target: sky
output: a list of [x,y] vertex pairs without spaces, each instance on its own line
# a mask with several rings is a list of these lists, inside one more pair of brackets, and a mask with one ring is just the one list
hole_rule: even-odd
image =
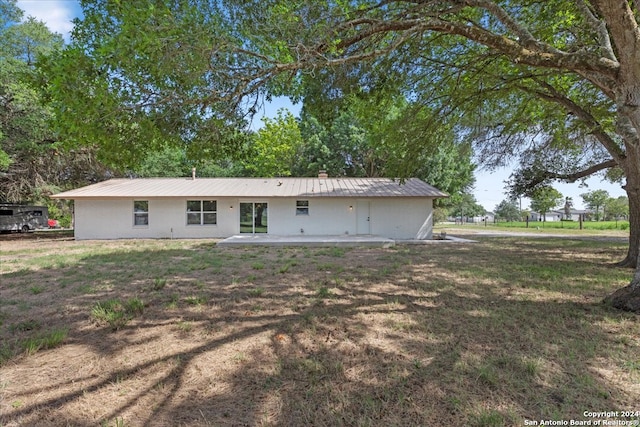
[[[70,39],[70,33],[73,27],[72,18],[80,17],[82,12],[78,0],[20,0],[16,3],[25,13],[25,17],[32,16],[46,23],[50,30],[61,34],[68,43]],[[513,168],[507,167],[493,171],[478,169],[475,174],[476,181],[473,193],[477,201],[488,211],[492,211],[501,201],[506,199],[504,184],[509,178]],[[607,190],[611,197],[626,196],[625,191],[617,184],[612,184],[597,177],[593,177],[586,181],[587,187],[582,186],[578,183],[568,184],[554,182],[553,186],[565,197],[571,197],[575,208],[580,209],[585,208],[580,194],[598,189]],[[294,105],[287,98],[281,97],[265,104],[254,120],[253,128],[260,127],[260,117],[264,116],[274,118],[279,108],[286,108],[296,116],[300,113],[301,104]],[[529,208],[529,200],[522,198],[522,208]]]

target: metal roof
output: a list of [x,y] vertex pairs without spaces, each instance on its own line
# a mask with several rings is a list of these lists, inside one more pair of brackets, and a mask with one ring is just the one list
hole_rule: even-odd
[[134,179],[113,179],[50,196],[59,199],[118,198],[190,197],[195,198],[224,197],[244,197],[248,198],[271,197],[303,197],[307,198],[320,197],[429,197],[433,198],[448,197],[445,193],[417,178],[411,178],[403,181],[386,178],[195,178],[138,178]]

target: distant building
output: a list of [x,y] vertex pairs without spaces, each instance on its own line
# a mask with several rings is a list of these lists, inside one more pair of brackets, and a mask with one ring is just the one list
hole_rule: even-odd
[[550,211],[544,214],[544,215],[538,212],[532,211],[530,214],[530,221],[541,222],[559,221],[563,218],[563,213],[559,211]]
[[[537,212],[530,212],[530,221],[560,221],[565,219],[565,212],[560,210],[554,210],[546,213],[543,218],[541,214]],[[581,220],[580,219],[581,214],[585,221],[587,214],[588,216],[591,212],[587,210],[582,210],[570,208],[570,220],[577,221]]]

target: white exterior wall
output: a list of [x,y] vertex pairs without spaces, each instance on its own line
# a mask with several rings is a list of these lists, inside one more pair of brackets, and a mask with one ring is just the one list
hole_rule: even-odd
[[[356,207],[355,200],[347,199],[303,199],[270,199],[269,204],[269,234],[282,235],[333,235],[356,234]],[[296,215],[296,200],[309,200],[309,215]]]
[[208,238],[227,237],[237,233],[239,229],[237,217],[238,207],[236,199],[222,198],[217,199],[217,225],[186,225],[186,199],[167,198],[163,199],[135,199],[136,200],[149,200],[149,226],[133,226],[133,205],[134,199],[113,200],[102,199],[76,200],[74,205],[75,217],[75,238],[79,240],[92,239],[145,238]]
[[[370,234],[399,239],[430,239],[432,235],[432,200],[423,198],[332,199],[311,199],[272,199],[268,201],[269,219],[269,234],[280,235],[353,235],[361,233],[357,224],[357,209],[369,202]],[[296,215],[296,200],[309,200],[309,215]]]
[[422,198],[391,198],[387,199],[371,199],[371,234],[383,236],[398,239],[431,239],[432,235],[432,199]]
[[[170,198],[149,199],[136,199],[149,201],[149,226],[133,226],[133,199],[114,200],[110,199],[76,199],[75,204],[75,236],[77,240],[92,239],[142,238],[225,238],[239,233],[239,202],[268,202],[268,233],[275,235],[354,235],[359,233],[357,207],[369,205],[369,226],[370,234],[399,239],[429,239],[432,235],[432,199],[426,198],[316,199],[290,198],[239,199],[235,198],[210,198],[217,201],[217,225],[186,226],[186,199]],[[296,215],[296,200],[309,200],[309,215]]]

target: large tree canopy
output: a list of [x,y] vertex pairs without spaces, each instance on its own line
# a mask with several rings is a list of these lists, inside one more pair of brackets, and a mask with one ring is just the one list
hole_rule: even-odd
[[105,171],[95,160],[94,151],[85,147],[74,151],[62,151],[57,135],[51,127],[52,110],[35,84],[38,74],[36,63],[63,47],[62,37],[49,31],[45,24],[30,17],[22,22],[22,12],[12,0],[0,3],[0,202],[21,202],[44,203],[48,195],[64,186],[72,186],[104,178]]
[[[575,180],[603,170],[622,177],[630,206],[630,246],[624,264],[637,266],[640,255],[640,53],[639,6],[636,0],[556,0],[541,2],[497,0],[352,0],[325,2],[300,2],[288,0],[259,0],[123,1],[83,0],[84,19],[76,25],[73,44],[64,54],[50,83],[65,119],[61,129],[78,140],[90,140],[104,146],[115,156],[126,154],[132,160],[143,148],[175,137],[220,153],[234,147],[234,134],[225,131],[255,109],[261,95],[307,95],[310,81],[320,81],[320,93],[329,101],[355,91],[370,93],[383,88],[403,94],[415,104],[424,106],[433,133],[443,125],[461,137],[470,138],[484,163],[497,165],[517,155],[523,168],[514,178],[514,192],[544,184],[551,179]],[[631,286],[640,294],[639,269]]]

